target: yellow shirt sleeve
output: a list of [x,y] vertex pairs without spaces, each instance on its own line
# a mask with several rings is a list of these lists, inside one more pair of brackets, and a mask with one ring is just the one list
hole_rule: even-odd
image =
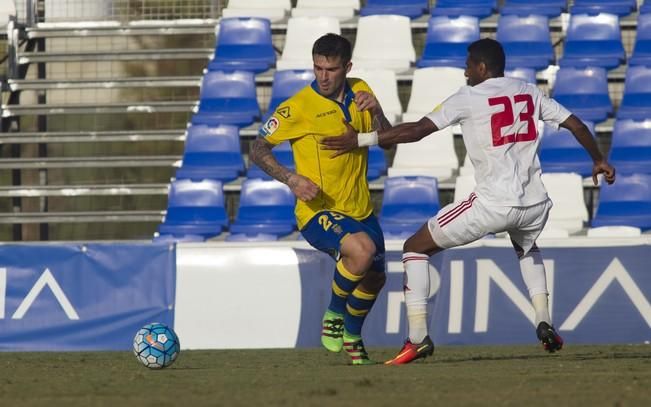
[[305,135],[308,130],[305,122],[302,117],[299,108],[287,101],[280,104],[274,113],[261,127],[259,131],[260,136],[273,145],[277,145],[285,141],[301,137]]

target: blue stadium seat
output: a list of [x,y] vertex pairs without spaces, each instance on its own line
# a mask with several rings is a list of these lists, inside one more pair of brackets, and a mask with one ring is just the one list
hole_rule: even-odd
[[560,67],[602,67],[608,69],[615,68],[625,62],[625,53],[622,42],[619,20],[617,15],[602,13],[597,15],[579,14],[571,14],[565,41],[564,53],[560,61]]
[[643,66],[632,66],[627,69],[623,97],[617,112],[617,119],[629,119],[642,120],[651,118],[651,67]]
[[360,9],[360,15],[362,16],[383,14],[396,15],[402,15],[412,19],[417,18],[428,12],[429,8],[429,4],[428,0],[367,0],[365,6]]
[[265,122],[273,113],[279,104],[293,95],[314,80],[314,73],[310,70],[281,70],[275,72],[273,78],[270,103],[268,110],[262,121]]
[[367,180],[374,180],[386,174],[387,170],[387,165],[386,160],[385,153],[383,149],[376,145],[369,147],[368,155],[368,159]]
[[273,67],[276,61],[276,57],[272,42],[271,28],[269,19],[246,17],[233,17],[231,18],[224,18],[220,20],[215,51],[212,59],[208,65],[208,70],[218,70],[227,71],[242,70],[257,73],[263,72]]
[[233,180],[244,173],[244,161],[241,153],[239,132],[237,127],[228,125],[212,127],[204,125],[192,125],[187,129],[184,153],[181,167],[177,170],[175,175],[176,179],[190,179],[196,181],[204,179],[213,179],[228,182]]
[[190,180],[176,180],[171,183],[169,192],[167,210],[164,221],[158,227],[158,232],[162,235],[182,236],[187,235],[197,235],[208,237],[219,235],[229,224],[228,217],[225,210],[225,205],[222,182],[214,180],[204,180],[200,182],[194,182]]
[[418,68],[433,66],[447,66],[465,68],[465,64],[467,55],[467,46],[480,38],[480,34],[479,23],[477,17],[467,16],[434,16],[429,19],[427,32],[423,54],[416,64]]
[[545,16],[549,18],[558,17],[563,12],[567,10],[567,0],[506,0],[504,5],[500,11],[500,15],[518,15],[522,16],[535,15]]
[[529,83],[536,84],[537,82],[536,75],[536,71],[531,68],[515,68],[511,69],[507,69],[504,73],[505,77],[517,78],[524,81]]
[[462,2],[458,0],[437,0],[435,7],[431,9],[431,14],[434,16],[440,15],[451,16],[462,16],[460,15],[474,16],[480,18],[490,17],[497,9],[497,0],[466,0]]
[[610,151],[609,154],[609,160],[615,167],[618,174],[629,174],[638,173],[651,174],[651,117],[644,121],[624,120],[617,120],[614,126]]
[[640,4],[639,11],[640,15],[643,14],[651,13],[651,2],[647,0],[645,0],[643,4],[641,6]]
[[553,98],[584,120],[592,121],[596,123],[606,120],[612,113],[613,109],[609,94],[607,75],[605,69],[601,68],[589,68],[585,69],[565,68],[560,68],[557,73],[553,93]]
[[[637,21],[636,33],[636,37],[631,58],[629,60],[629,66],[634,65],[644,65],[651,66],[651,5],[648,13],[643,14],[639,14]],[[651,4],[651,1],[650,1],[644,4]]]
[[545,69],[554,62],[554,53],[552,47],[548,21],[547,17],[536,15],[524,16],[508,15],[499,17],[497,28],[496,38],[503,45],[506,56],[506,64],[507,68],[532,68],[538,70]]
[[385,179],[382,205],[380,215],[380,222],[385,235],[400,236],[405,237],[411,235],[431,217],[435,215],[440,208],[437,178],[418,176],[416,177],[390,177]]
[[614,14],[620,16],[624,16],[630,14],[637,9],[637,0],[574,0],[574,4],[570,11],[573,14],[592,14],[605,13]]
[[239,207],[235,220],[229,229],[232,234],[241,233],[251,235],[255,235],[263,233],[281,236],[289,234],[296,229],[296,222],[294,213],[295,197],[287,185],[274,180],[270,181],[258,179],[247,179],[242,184]]
[[[272,153],[278,162],[282,165],[292,170],[292,172],[295,168],[293,153],[289,142],[284,142],[273,148]],[[247,172],[247,178],[251,179],[256,178],[267,180],[271,180],[272,178],[255,164],[250,162],[250,166]]]
[[[593,162],[590,156],[571,133],[568,129],[561,128],[557,130],[553,126],[546,125],[543,134],[540,145],[539,156],[543,172],[568,173],[573,172],[585,177],[591,176],[592,172]],[[586,121],[586,125],[594,137],[594,123]]]
[[592,227],[610,226],[630,226],[637,227],[644,231],[651,229],[651,175],[647,174],[634,174],[630,175],[618,175],[616,182],[609,186],[605,182],[601,184],[599,195],[599,202],[596,213],[591,224]]
[[244,127],[260,120],[260,109],[257,98],[254,74],[250,72],[240,71],[233,72],[209,71],[204,74],[201,85],[198,109],[191,119],[192,124],[204,124],[214,126],[227,124]]

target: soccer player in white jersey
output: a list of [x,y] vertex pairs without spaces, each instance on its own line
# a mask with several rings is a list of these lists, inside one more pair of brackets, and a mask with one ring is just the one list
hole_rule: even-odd
[[609,185],[615,181],[615,169],[605,160],[588,129],[582,121],[535,86],[520,80],[504,77],[505,57],[502,46],[493,39],[481,39],[469,45],[465,73],[469,86],[462,87],[418,122],[404,123],[383,131],[357,134],[349,125],[345,134],[324,139],[322,149],[335,150],[334,157],[359,147],[375,144],[386,147],[399,143],[415,142],[432,133],[451,125],[460,123],[466,148],[475,169],[476,187],[467,199],[445,206],[404,243],[402,256],[405,272],[405,303],[407,308],[409,337],[396,357],[385,363],[390,364],[404,364],[433,354],[434,346],[427,332],[427,301],[430,286],[428,268],[429,257],[445,249],[470,243],[491,233],[508,232],[520,264],[521,273],[535,309],[536,333],[545,350],[552,352],[562,349],[563,341],[554,328],[549,314],[545,270],[536,240],[545,226],[552,203],[541,180],[541,168],[537,153],[540,141],[537,124],[541,120],[568,129],[593,159],[593,180],[596,186],[601,173]]

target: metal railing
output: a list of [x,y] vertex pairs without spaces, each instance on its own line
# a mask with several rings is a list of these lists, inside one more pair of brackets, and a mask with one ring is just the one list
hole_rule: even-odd
[[111,20],[125,22],[137,20],[165,20],[218,18],[227,0],[16,0],[16,9],[19,23],[28,26],[33,26],[37,23],[44,22],[65,22],[100,21]]
[[38,0],[15,0],[16,14],[16,22],[21,25],[28,26],[33,26],[36,22]]

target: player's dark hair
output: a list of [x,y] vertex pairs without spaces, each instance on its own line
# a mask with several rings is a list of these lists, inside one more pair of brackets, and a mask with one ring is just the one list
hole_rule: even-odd
[[352,49],[350,41],[342,36],[333,33],[329,33],[322,36],[315,41],[312,51],[312,55],[320,55],[328,58],[333,57],[340,57],[342,65],[346,65],[352,59]]
[[505,54],[502,46],[498,41],[488,38],[483,38],[470,44],[467,49],[470,58],[477,64],[483,62],[491,76],[496,77],[503,76],[505,67]]

